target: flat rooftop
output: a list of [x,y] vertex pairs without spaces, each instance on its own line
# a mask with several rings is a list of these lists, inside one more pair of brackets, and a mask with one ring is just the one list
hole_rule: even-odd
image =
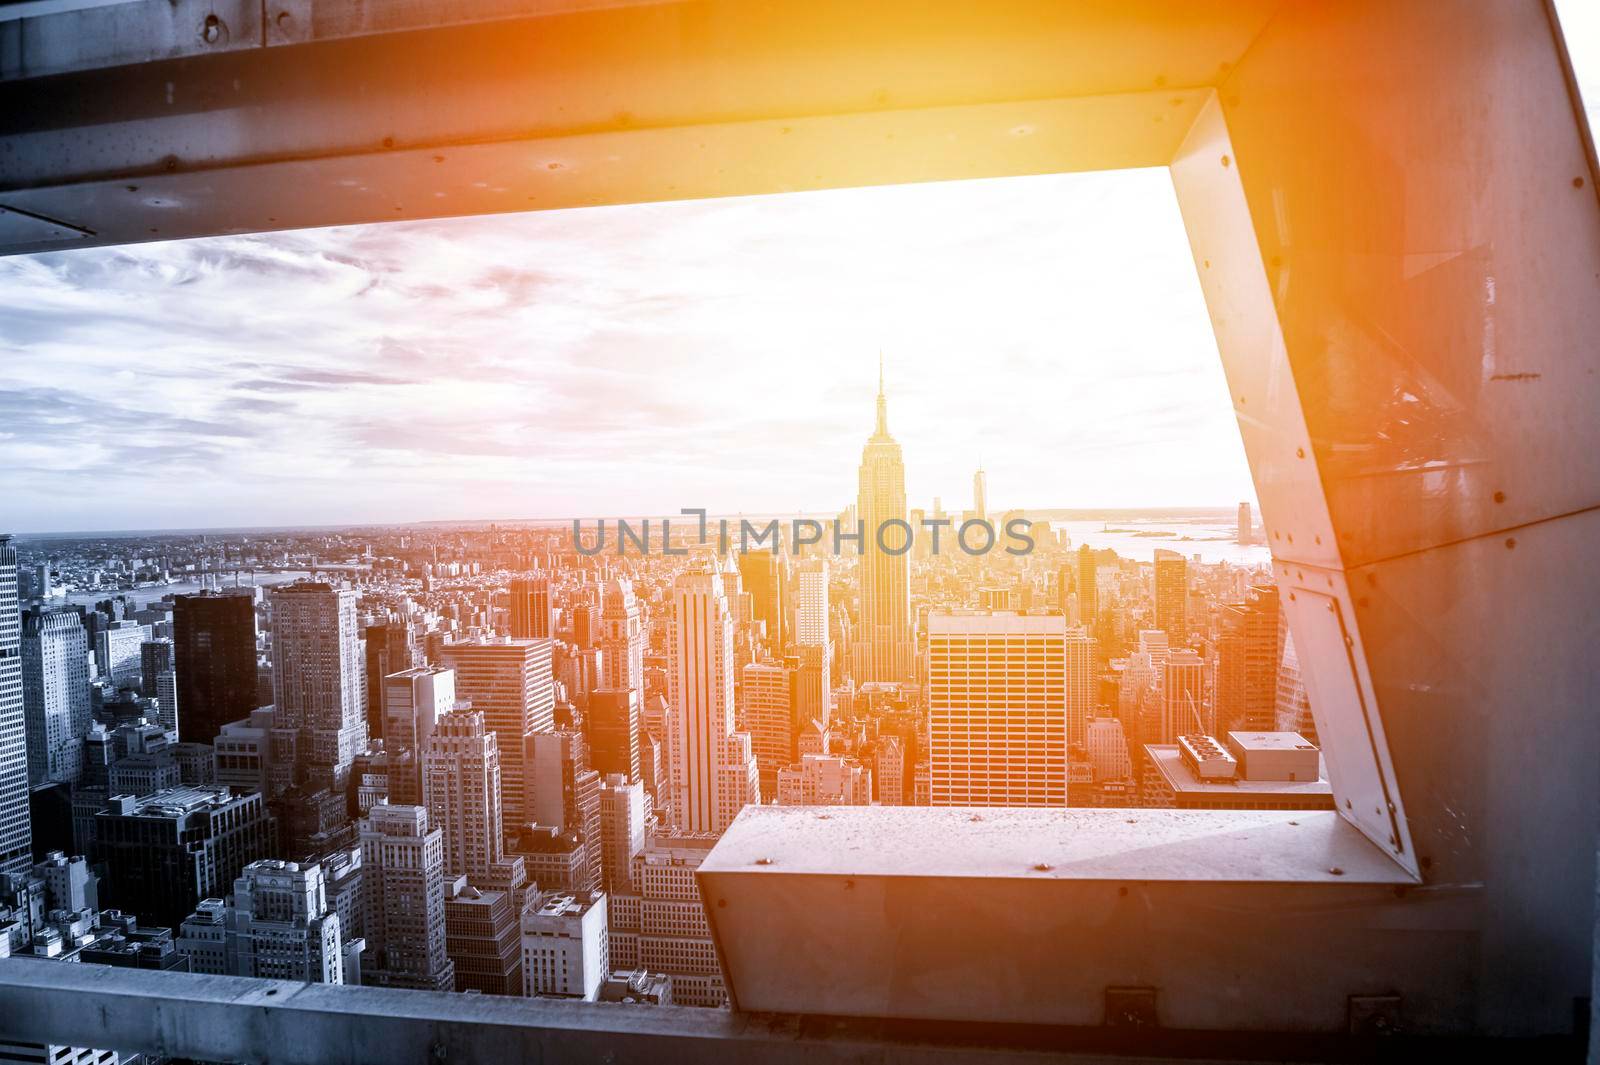
[[746,807],[699,868],[701,873],[792,874],[856,877],[904,877],[1094,879],[1161,881],[1412,883],[1410,876],[1334,811],[1115,809],[962,807]]
[[1216,794],[1234,796],[1255,794],[1263,797],[1277,795],[1296,798],[1317,795],[1332,795],[1331,785],[1326,776],[1326,767],[1319,754],[1319,780],[1299,782],[1277,780],[1251,780],[1240,777],[1218,780],[1201,780],[1183,763],[1178,745],[1146,745],[1145,750],[1153,765],[1162,775],[1175,792],[1185,794]]

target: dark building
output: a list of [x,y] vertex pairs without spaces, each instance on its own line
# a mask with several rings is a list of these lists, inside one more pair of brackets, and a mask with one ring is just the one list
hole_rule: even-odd
[[211,744],[226,723],[246,719],[258,704],[255,613],[253,597],[241,594],[204,593],[176,597],[174,604],[174,658],[177,686],[177,705],[182,708],[184,740]]
[[476,991],[484,994],[519,996],[523,993],[523,973],[519,916],[510,892],[476,888],[463,877],[448,886],[445,907],[446,949],[455,966],[455,991]]
[[1221,612],[1216,683],[1216,729],[1220,734],[1235,730],[1271,731],[1276,728],[1278,674],[1280,662],[1279,627],[1280,604],[1277,588],[1270,586],[1257,586],[1250,589],[1245,603],[1226,605]]
[[383,738],[383,716],[384,678],[394,673],[402,672],[419,664],[414,632],[407,622],[396,620],[370,625],[363,634],[366,642],[367,720],[369,739]]
[[754,550],[739,554],[738,565],[743,589],[751,595],[752,620],[764,623],[767,644],[774,653],[782,653],[787,640],[784,624],[785,615],[783,593],[785,575],[783,558],[774,551]]
[[274,827],[261,794],[235,796],[226,788],[174,788],[141,798],[116,794],[94,818],[91,860],[105,863],[107,873],[102,883],[109,900],[121,909],[174,928],[205,898],[225,896],[247,863],[274,855]]
[[518,639],[545,639],[551,636],[551,607],[548,578],[536,577],[513,579],[510,589],[510,627],[512,637]]
[[630,782],[641,781],[640,736],[640,710],[638,693],[631,689],[606,689],[592,693],[587,717],[590,765],[602,778],[612,774],[624,774]]

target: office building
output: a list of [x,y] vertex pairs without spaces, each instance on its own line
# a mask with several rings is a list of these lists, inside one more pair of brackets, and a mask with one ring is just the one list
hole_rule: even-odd
[[552,670],[552,641],[546,637],[490,641],[447,643],[442,650],[442,664],[455,671],[456,698],[470,703],[475,711],[481,712],[488,727],[495,733],[501,760],[502,794],[502,827],[508,835],[531,817],[529,781],[526,765],[529,736],[553,730],[555,698]]
[[93,857],[107,866],[101,892],[111,904],[173,928],[204,898],[223,895],[248,863],[271,856],[275,849],[275,829],[261,794],[235,795],[224,787],[176,787],[143,797],[112,795],[93,819]]
[[1163,669],[1161,686],[1162,710],[1159,741],[1164,744],[1176,743],[1178,736],[1188,733],[1206,733],[1212,731],[1212,715],[1205,699],[1205,664],[1196,651],[1187,648],[1169,652]]
[[29,801],[29,761],[21,657],[21,621],[19,612],[17,554],[10,535],[0,534],[0,876],[9,873],[25,873],[32,861]]
[[635,781],[641,780],[640,738],[642,730],[639,688],[606,688],[591,694],[586,720],[591,768],[603,776],[616,773]]
[[631,876],[633,858],[642,851],[646,840],[646,800],[643,784],[619,774],[611,774],[602,779],[600,787],[601,851],[601,889],[610,894],[633,891]]
[[793,704],[795,671],[774,661],[748,663],[741,671],[739,695],[742,705],[744,723],[749,732],[753,752],[757,763],[761,801],[770,802],[776,797],[778,772],[796,759],[797,724]]
[[366,661],[367,719],[370,740],[384,738],[384,678],[407,670],[421,664],[414,630],[407,619],[391,618],[368,626],[364,631]]
[[1079,547],[1076,561],[1077,603],[1079,623],[1092,629],[1097,623],[1099,614],[1098,579],[1098,562],[1095,551],[1089,545],[1085,544]]
[[233,893],[227,900],[207,899],[180,926],[176,947],[189,956],[193,971],[228,975],[335,984],[344,983],[343,942],[339,917],[329,906],[323,870],[317,863],[300,864],[268,858],[248,864],[233,883]]
[[112,622],[95,633],[94,653],[99,676],[108,680],[117,687],[138,687],[142,681],[142,646],[151,635],[150,627],[126,620]]
[[773,654],[781,654],[786,645],[784,589],[785,585],[785,559],[775,545],[772,549],[752,549],[738,555],[738,568],[743,590],[749,594],[753,613],[750,621],[753,626],[759,626],[765,647]]
[[437,827],[431,827],[424,807],[379,804],[360,823],[363,912],[362,929],[366,944],[362,981],[368,984],[443,992],[454,988],[454,969],[446,948],[444,855],[443,832]]
[[781,805],[871,805],[872,773],[852,759],[827,754],[806,754],[796,763],[779,770],[776,801]]
[[437,722],[450,713],[456,702],[455,675],[451,669],[435,666],[416,666],[383,678],[384,696],[383,746],[387,757],[390,802],[397,805],[415,805],[421,802],[421,758]]
[[529,577],[515,579],[511,582],[509,618],[511,638],[518,640],[546,640],[552,637],[550,587],[548,578],[542,575],[534,575]]
[[273,794],[273,709],[268,706],[251,711],[246,719],[224,724],[212,743],[215,784],[227,786],[237,793],[262,792],[270,798]]
[[759,801],[758,771],[747,734],[734,734],[733,629],[722,582],[716,571],[680,573],[673,587],[673,610],[669,638],[669,666],[671,694],[668,704],[667,739],[669,766],[670,817],[681,830],[696,833],[720,833],[745,804]]
[[[908,552],[895,554],[905,535],[903,528],[890,523],[907,521],[903,460],[900,446],[889,433],[881,362],[875,431],[864,446],[858,474],[857,518],[861,527],[860,561],[858,569],[861,594],[859,621],[852,646],[852,675],[858,684],[873,682],[910,682],[915,672],[915,645],[910,613]],[[879,529],[889,550],[879,544]]]
[[309,579],[273,588],[271,599],[275,728],[296,732],[296,760],[322,785],[341,792],[345,787],[351,762],[367,745],[365,679],[365,658],[360,639],[356,613],[356,591]]
[[83,741],[93,722],[87,657],[88,643],[81,615],[74,609],[42,611],[31,610],[23,615],[20,647],[30,786],[55,781],[81,783],[84,761]]
[[1277,588],[1269,585],[1259,585],[1251,588],[1244,603],[1226,605],[1221,609],[1217,664],[1215,709],[1217,730],[1271,730],[1276,727],[1280,661],[1279,656],[1280,608]]
[[504,860],[501,808],[501,764],[496,735],[487,726],[481,711],[462,710],[440,716],[421,750],[422,796],[431,823],[443,832],[443,868],[447,879],[464,875],[484,882]]
[[1159,547],[1154,553],[1154,590],[1155,626],[1167,634],[1170,646],[1180,647],[1188,644],[1187,605],[1187,562],[1180,553]]
[[255,609],[252,596],[229,592],[176,596],[173,609],[173,654],[177,685],[177,702],[183,709],[183,736],[191,742],[211,743],[227,723],[245,720],[258,705]]
[[633,862],[633,894],[618,893],[608,898],[611,963],[614,969],[627,970],[642,968],[671,977],[675,1004],[716,1008],[726,1003],[726,989],[694,873],[716,842],[715,835],[688,835],[676,832],[652,836]]
[[586,743],[581,732],[566,730],[534,734],[529,738],[530,822],[562,833],[575,831],[584,848],[583,866],[575,885],[580,890],[599,891],[601,876],[601,845],[600,776],[589,765]]
[[607,926],[607,898],[606,894],[545,892],[532,901],[521,917],[522,958],[525,996],[570,998],[593,1002],[610,971]]
[[519,915],[512,891],[475,886],[463,875],[449,882],[445,904],[446,951],[453,965],[456,991],[506,996],[521,996],[524,990]]
[[[1069,711],[1069,640],[1064,618],[1058,616],[952,615],[935,612],[929,619],[927,679],[930,721],[930,802],[936,805],[1063,806],[1067,804],[1067,758]],[[1073,654],[1082,654],[1089,641],[1074,639]]]

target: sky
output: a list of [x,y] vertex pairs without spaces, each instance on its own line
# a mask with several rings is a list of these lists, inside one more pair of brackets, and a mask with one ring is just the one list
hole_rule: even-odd
[[1254,494],[1168,173],[1155,169],[604,208],[172,242],[0,260],[0,350],[11,384],[0,396],[0,421],[16,489],[7,523],[18,531],[649,514],[703,506],[715,512],[835,512],[853,499],[861,446],[871,431],[881,351],[893,431],[905,450],[910,505],[970,506],[973,470],[986,467],[991,507],[1229,506]]
[[[891,430],[903,445],[911,506],[969,507],[973,470],[986,468],[991,508],[1225,506],[1255,497],[1169,176],[1157,169],[628,206],[186,241],[0,259],[0,437],[9,470],[1,523],[16,532],[666,514],[691,506],[727,513],[835,512],[853,499],[861,445],[871,430],[880,352],[885,363]],[[1600,3],[1557,3],[1592,121],[1600,126]]]

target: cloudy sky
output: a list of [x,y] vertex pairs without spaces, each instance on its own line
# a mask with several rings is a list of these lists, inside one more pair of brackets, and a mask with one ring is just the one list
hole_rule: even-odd
[[994,506],[1228,505],[1253,493],[1169,179],[1160,169],[611,208],[166,243],[0,260],[0,350],[10,382],[0,396],[0,424],[15,488],[6,522],[17,531],[661,513],[687,506],[746,511],[835,510],[852,498],[861,444],[871,428],[879,349],[886,359],[892,429],[905,447],[912,504],[964,505],[981,459]]
[[[0,260],[0,438],[8,468],[0,523],[16,532],[664,513],[689,505],[724,511],[833,511],[852,499],[861,444],[871,427],[879,349],[887,360],[891,428],[904,446],[912,505],[965,506],[981,459],[995,507],[1227,506],[1254,496],[1169,178],[1155,169],[625,207],[158,244]],[[1600,4],[1559,4],[1594,122],[1600,97]]]

